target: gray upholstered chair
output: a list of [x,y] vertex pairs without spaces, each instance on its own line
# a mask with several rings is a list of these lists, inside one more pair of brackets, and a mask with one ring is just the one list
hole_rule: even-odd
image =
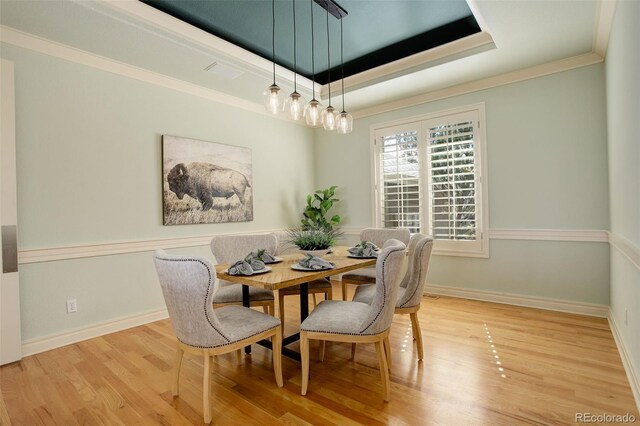
[[376,287],[375,296],[371,304],[349,301],[321,301],[301,325],[300,342],[302,365],[302,395],[306,395],[307,391],[309,374],[309,340],[321,340],[321,349],[320,360],[324,355],[324,344],[327,340],[331,341],[357,343],[374,343],[377,352],[383,388],[383,396],[385,401],[389,401],[390,397],[389,375],[387,357],[390,352],[388,336],[393,317],[396,297],[398,291],[405,252],[405,245],[400,241],[392,239],[386,242],[378,257],[376,264]]
[[[422,234],[414,234],[410,240],[408,249],[409,261],[407,271],[400,285],[395,306],[395,314],[410,314],[413,336],[416,341],[419,361],[423,359],[423,346],[421,332],[417,313],[420,307],[433,245],[433,238]],[[376,284],[366,284],[358,287],[352,301],[365,303],[369,304],[374,300],[376,292]]]
[[[229,264],[239,260],[244,259],[247,254],[258,249],[264,249],[269,253],[273,255],[277,247],[277,241],[274,235],[268,234],[262,234],[254,235],[249,234],[245,235],[221,235],[213,237],[210,246],[218,264],[228,263]],[[214,307],[242,304],[242,285],[222,280],[220,280],[220,289],[214,294],[213,303]],[[251,306],[262,306],[266,313],[274,315],[274,295],[272,290],[255,287],[249,287],[249,296]]]
[[156,269],[173,328],[178,341],[173,373],[172,394],[177,397],[179,389],[179,375],[184,351],[203,356],[204,360],[203,395],[203,414],[205,423],[210,423],[212,418],[211,405],[209,400],[210,382],[210,358],[215,355],[236,351],[243,347],[262,339],[272,337],[273,349],[273,362],[276,382],[279,387],[283,386],[281,363],[281,347],[282,337],[279,319],[269,315],[241,306],[229,306],[213,309],[212,304],[213,293],[219,288],[215,270],[206,258],[170,255],[158,249],[155,253],[155,263]]
[[[314,280],[308,283],[308,294],[313,296],[314,307],[317,305],[316,294],[324,294],[324,299],[328,300],[332,299],[332,286],[330,280],[326,279]],[[288,242],[289,238],[287,232],[278,232],[271,234],[276,237],[278,242],[277,246],[276,255],[293,254],[298,254],[299,252],[297,247]],[[285,309],[284,298],[287,296],[296,295],[300,294],[300,285],[296,285],[278,290],[279,314],[283,329],[284,329],[285,319]]]
[[[380,247],[384,246],[385,242],[390,239],[396,239],[407,245],[410,238],[410,231],[406,229],[367,228],[361,231],[360,236],[360,241],[366,241],[373,242],[376,246]],[[342,276],[342,299],[347,301],[347,284],[351,284],[358,285],[375,283],[376,277],[376,272],[374,267],[366,267]]]

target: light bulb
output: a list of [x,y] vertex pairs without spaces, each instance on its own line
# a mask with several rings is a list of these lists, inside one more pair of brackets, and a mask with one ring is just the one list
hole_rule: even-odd
[[305,107],[304,113],[306,124],[313,127],[319,127],[322,123],[321,118],[321,114],[322,106],[319,101],[318,102],[314,97]]
[[264,104],[267,111],[273,114],[277,114],[280,110],[281,100],[280,88],[275,84],[268,87],[267,91],[264,92]]
[[350,113],[343,111],[337,116],[337,123],[336,127],[337,133],[341,134],[345,134],[350,133],[353,129],[353,119]]
[[298,120],[302,118],[304,114],[305,101],[299,93],[294,91],[289,96],[286,100],[283,106],[284,110],[292,120]]
[[335,110],[330,104],[326,109],[322,111],[321,117],[323,126],[325,130],[331,131],[335,129],[336,125],[336,115]]

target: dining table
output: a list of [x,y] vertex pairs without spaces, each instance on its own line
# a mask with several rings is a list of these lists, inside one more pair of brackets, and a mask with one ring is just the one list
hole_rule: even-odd
[[[300,323],[304,321],[309,314],[308,282],[320,279],[327,279],[331,276],[340,274],[368,266],[375,265],[377,259],[373,257],[359,258],[350,255],[346,246],[338,246],[332,248],[331,252],[322,256],[324,260],[334,263],[336,267],[329,269],[306,271],[293,269],[299,261],[304,258],[304,253],[281,255],[276,263],[271,263],[267,265],[271,270],[267,272],[250,275],[228,275],[229,264],[219,264],[215,266],[218,278],[229,282],[242,284],[242,305],[250,308],[249,286],[257,287],[272,290],[277,290],[298,285],[300,286]],[[300,353],[285,347],[300,340],[300,333],[298,332],[283,338],[282,349],[282,354],[296,360],[300,361]],[[272,346],[270,341],[263,340],[257,343],[270,349]],[[250,353],[250,346],[245,348],[245,352]]]

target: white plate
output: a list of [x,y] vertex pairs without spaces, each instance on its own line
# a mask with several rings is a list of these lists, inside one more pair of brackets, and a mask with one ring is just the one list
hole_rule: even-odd
[[312,272],[334,269],[335,267],[320,269],[307,268],[302,266],[298,263],[296,263],[291,265],[291,268],[298,271],[314,271]]
[[[237,276],[249,276],[261,274],[271,271],[273,269],[270,267],[265,267],[264,269],[252,272],[254,273],[250,275],[242,275],[244,274],[236,275]],[[228,269],[224,271],[225,274],[229,274],[229,270]]]
[[377,256],[358,256],[349,254],[347,257],[351,258],[362,259],[372,259],[376,258],[377,260]]
[[274,257],[274,261],[270,262],[264,262],[262,263],[268,264],[272,264],[279,263],[283,261],[283,258],[279,257]]

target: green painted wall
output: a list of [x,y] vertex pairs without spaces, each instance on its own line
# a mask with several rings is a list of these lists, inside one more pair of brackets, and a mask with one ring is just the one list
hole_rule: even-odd
[[[341,210],[345,217],[345,227],[367,227],[373,225],[370,152],[370,129],[372,125],[481,102],[485,102],[488,165],[489,227],[513,229],[607,229],[609,221],[608,202],[604,65],[594,65],[573,70],[355,120],[353,133],[345,136],[316,130],[316,183],[322,187],[334,184],[340,186]],[[428,279],[432,284],[604,304],[609,302],[608,247],[602,243],[587,243],[491,240],[490,259],[434,256]]]
[[[204,235],[283,228],[297,222],[306,194],[314,190],[313,131],[304,127],[95,69],[3,44],[1,48],[2,58],[15,62],[16,122],[19,234],[20,250]],[[20,265],[23,340],[29,339],[164,307],[150,252],[124,255]],[[161,134],[169,134],[252,148],[254,184],[254,221],[241,223],[177,226],[162,226],[161,169]],[[67,298],[77,298],[78,313],[66,314]],[[209,249],[198,247],[185,252],[209,255]]]
[[[640,52],[638,48],[640,37],[640,2],[618,1],[606,59],[606,76],[610,201],[611,232],[625,239],[631,247],[635,248],[636,253],[640,253],[640,124],[639,116],[640,108]],[[634,264],[616,249],[611,249],[611,305],[612,311],[637,375],[640,373],[640,266]],[[625,309],[629,318],[625,324]]]

